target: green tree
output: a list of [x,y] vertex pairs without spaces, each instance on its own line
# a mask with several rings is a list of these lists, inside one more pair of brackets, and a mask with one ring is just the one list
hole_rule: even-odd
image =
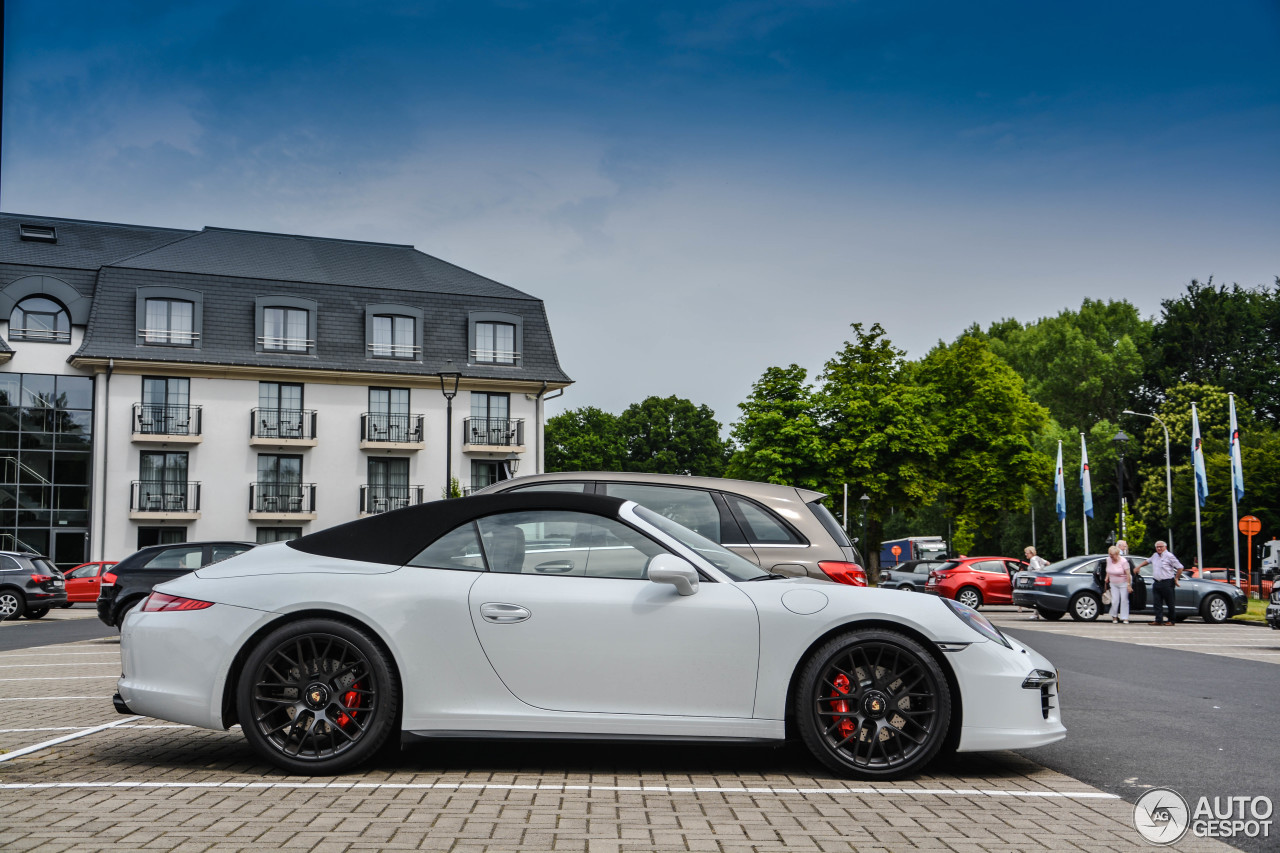
[[616,416],[592,406],[569,410],[547,419],[545,430],[546,471],[551,472],[576,471],[615,471],[624,469],[625,450]]
[[1036,439],[1048,425],[1048,411],[1027,396],[1022,378],[977,336],[965,335],[951,345],[940,344],[921,361],[919,379],[934,390],[940,403],[933,414],[946,442],[935,468],[937,477],[946,485],[947,497],[955,522],[953,550],[968,551],[979,537],[995,535],[1000,517],[1007,512],[1023,513],[1029,509],[1027,486],[1043,493],[1052,481],[1053,461],[1036,448]]
[[826,480],[823,490],[834,493],[848,482],[851,494],[868,494],[866,548],[872,570],[878,566],[877,556],[885,519],[893,506],[916,505],[933,501],[941,485],[931,474],[945,446],[938,415],[942,408],[942,397],[936,390],[917,383],[911,363],[905,361],[903,352],[893,347],[879,323],[865,329],[862,323],[853,323],[852,337],[826,364],[814,402],[823,437]]
[[827,457],[827,444],[815,407],[813,388],[806,382],[807,374],[804,368],[794,364],[785,368],[769,367],[754,385],[748,399],[739,405],[743,416],[732,428],[732,435],[738,448],[728,463],[726,475],[734,478],[821,489],[827,481],[824,465]]
[[1102,419],[1115,421],[1141,387],[1145,369],[1144,353],[1149,349],[1153,324],[1139,316],[1136,307],[1126,301],[1085,300],[1078,311],[1066,310],[1053,317],[1026,324],[1008,318],[992,325],[984,335],[992,352],[1004,359],[1025,380],[1028,397],[1046,407],[1058,423],[1077,429],[1087,428]]
[[732,448],[730,443],[720,438],[721,426],[708,406],[694,404],[689,400],[673,396],[664,398],[652,396],[627,408],[617,419],[617,426],[625,454],[624,470],[636,472],[678,474],[701,476],[722,476]]

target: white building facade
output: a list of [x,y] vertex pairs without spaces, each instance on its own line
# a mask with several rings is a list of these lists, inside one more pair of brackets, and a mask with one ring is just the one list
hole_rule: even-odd
[[198,232],[0,214],[0,547],[45,552],[63,569],[90,559],[119,559],[148,544],[203,540],[278,541],[371,514],[442,498],[451,477],[464,493],[514,474],[542,471],[543,402],[571,382],[559,367],[542,301],[404,246],[206,228]]

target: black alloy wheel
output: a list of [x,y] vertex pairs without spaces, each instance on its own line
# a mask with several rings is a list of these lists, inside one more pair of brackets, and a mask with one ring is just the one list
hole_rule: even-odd
[[25,597],[20,591],[9,589],[0,590],[0,621],[9,620],[15,620],[21,617],[25,610]]
[[310,619],[285,625],[265,637],[247,658],[238,684],[237,709],[242,730],[257,753],[288,772],[304,775],[338,773],[369,759],[385,742],[396,719],[400,698],[399,687],[385,653],[363,631],[337,620]]
[[1050,610],[1039,607],[1036,607],[1036,611],[1040,616],[1043,619],[1050,621],[1057,621],[1061,619],[1066,615],[1066,611],[1054,610]]
[[891,779],[914,773],[935,757],[944,744],[950,723],[952,701],[949,685],[939,663],[914,639],[890,630],[861,629],[838,636],[817,650],[803,670],[795,708],[802,737],[809,751],[828,768],[843,776],[867,779]]

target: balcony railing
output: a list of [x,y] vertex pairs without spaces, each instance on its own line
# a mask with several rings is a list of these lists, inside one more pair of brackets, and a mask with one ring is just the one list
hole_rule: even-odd
[[201,482],[139,480],[132,482],[130,508],[134,512],[196,512],[200,510]]
[[464,418],[463,443],[468,445],[507,446],[522,446],[524,442],[524,419],[490,418]]
[[172,435],[195,436],[201,435],[202,419],[202,406],[192,406],[160,405],[136,403],[133,407],[134,417],[133,433],[147,435]]
[[400,414],[376,412],[366,412],[361,415],[361,428],[360,435],[361,441],[376,442],[419,443],[424,442],[424,416],[420,414]]
[[284,513],[314,513],[316,504],[316,487],[314,483],[281,483],[255,482],[250,485],[250,503],[249,508],[251,512]]
[[317,415],[315,410],[264,408],[253,408],[251,411],[250,438],[291,439],[316,439]]
[[360,499],[360,513],[374,514],[424,503],[425,487],[420,485],[400,485],[366,484],[361,486]]
[[155,344],[181,346],[193,346],[199,341],[201,336],[199,332],[176,329],[137,329],[137,336],[143,339],[143,344]]
[[478,364],[518,365],[521,359],[521,353],[517,351],[488,349],[471,349],[470,353],[472,362]]

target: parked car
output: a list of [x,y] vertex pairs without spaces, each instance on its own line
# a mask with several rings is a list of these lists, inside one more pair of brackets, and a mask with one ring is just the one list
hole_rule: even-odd
[[822,505],[823,493],[787,486],[730,479],[608,472],[578,472],[534,475],[501,481],[480,490],[477,494],[561,491],[612,496],[634,501],[689,528],[773,573],[788,576],[806,576],[859,586],[868,584],[861,556],[831,513]]
[[913,560],[883,568],[880,572],[878,586],[884,588],[911,591],[921,591],[927,583],[930,571],[945,566],[947,560]]
[[98,618],[106,624],[119,628],[126,613],[145,598],[155,585],[187,574],[197,569],[239,554],[255,547],[255,543],[228,541],[157,545],[141,549],[101,574],[97,607]]
[[1012,602],[1011,576],[1027,569],[1027,564],[1021,560],[1005,557],[964,557],[947,563],[930,572],[924,591],[950,598],[975,609],[987,604],[1007,604]]
[[1265,613],[1266,620],[1272,629],[1280,630],[1280,587],[1274,587],[1270,595],[1269,601]]
[[[1102,612],[1101,590],[1095,577],[1103,568],[1106,555],[1090,555],[1071,558],[1052,564],[1039,572],[1028,572],[1019,577],[1013,598],[1014,604],[1035,608],[1043,618],[1058,619],[1068,612],[1076,621],[1093,621]],[[1247,611],[1247,597],[1233,585],[1197,578],[1182,577],[1175,593],[1175,616],[1179,621],[1199,614],[1206,622],[1219,623]],[[1130,613],[1153,612],[1152,567],[1147,565],[1139,569],[1143,587],[1135,589],[1130,605]],[[1131,555],[1126,558],[1134,567],[1143,562],[1145,557]]]
[[293,774],[342,773],[370,759],[388,739],[508,737],[782,742],[792,726],[812,753],[833,773],[882,780],[919,772],[949,743],[959,751],[1018,749],[1052,743],[1066,736],[1057,704],[1054,664],[1003,634],[980,614],[953,601],[777,575],[636,502],[590,494],[519,491],[429,503],[378,514],[283,543],[266,545],[156,587],[124,620],[116,710],[222,731],[236,723],[258,755]]
[[24,616],[29,619],[39,619],[46,615],[51,607],[60,605],[67,600],[63,576],[47,557],[37,554],[25,552],[3,551],[0,555],[0,621],[17,619]]
[[117,565],[117,561],[96,561],[82,564],[64,574],[66,586],[67,601],[58,606],[63,607],[70,607],[73,603],[82,602],[96,602],[98,598],[102,572],[110,567]]

